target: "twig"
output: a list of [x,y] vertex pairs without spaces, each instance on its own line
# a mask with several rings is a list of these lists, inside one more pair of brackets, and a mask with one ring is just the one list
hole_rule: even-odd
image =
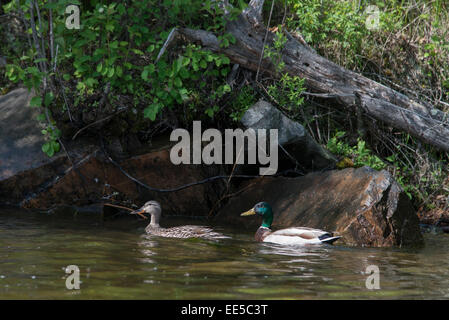
[[108,116],[104,118],[89,124],[86,126],[77,131],[75,134],[72,138],[72,140],[75,140],[78,135],[83,131],[101,122],[105,121],[122,112],[128,109],[125,107],[121,109],[113,114]]
[[169,44],[176,35],[178,29],[175,27],[174,27],[169,34],[158,55],[154,63],[155,64],[157,63],[162,56],[165,51],[167,48]]
[[53,69],[57,77],[57,79],[61,87],[61,90],[64,101],[67,108],[67,110],[70,122],[73,122],[73,119],[71,114],[71,110],[69,105],[68,100],[65,93],[65,88],[64,86],[58,70],[57,67],[57,59],[59,46],[57,43],[56,48],[54,63]]
[[[18,7],[18,11],[23,24],[24,24],[25,28],[25,30],[28,30],[29,28],[28,24],[22,9],[19,3]],[[31,40],[30,35],[28,32],[24,32],[26,33],[28,43],[30,48],[32,48],[32,44]],[[20,2],[17,0],[17,4],[18,3]]]
[[[219,179],[240,178],[262,178],[265,176],[255,175],[231,175],[233,176],[226,175],[220,175],[207,178],[199,181],[186,184],[175,188],[163,189],[156,188],[149,186],[132,176],[128,173],[115,161],[110,157],[105,148],[103,139],[101,136],[101,146],[104,154],[107,159],[114,165],[127,177],[139,185],[151,191],[163,193],[180,191],[181,190],[194,186],[214,181]],[[294,172],[303,175],[303,173],[296,170],[288,170],[281,172],[272,176],[278,176],[284,174],[288,172]]]
[[[53,25],[53,19],[52,10],[50,7],[49,12],[49,32],[50,44],[50,48],[51,62],[54,62],[55,56],[54,40]],[[52,4],[52,0],[49,0],[49,4]],[[56,64],[53,65],[56,66]]]
[[[45,57],[45,50],[44,37],[42,33],[43,32],[42,23],[39,6],[36,0],[33,0],[31,5],[35,4],[34,5],[36,10],[36,12],[38,19],[39,25],[39,29],[38,36],[40,37],[41,41],[41,48],[43,56]],[[45,62],[44,63],[45,65]]]
[[259,60],[255,81],[257,82],[258,80],[259,73],[260,69],[264,54],[264,50],[266,42],[268,35],[270,23],[274,6],[274,2],[276,2],[273,0],[272,3],[271,10],[270,8],[270,13],[266,29],[266,33],[264,38],[264,42],[263,42],[261,54]]
[[332,98],[345,97],[349,97],[354,96],[354,94],[350,94],[340,93],[342,94],[336,93],[317,93],[305,92],[300,93],[303,95],[318,97],[323,98]]
[[108,206],[118,208],[127,210],[131,212],[135,210],[122,206],[116,205],[115,205],[107,203],[104,203],[104,206]]
[[[34,44],[39,58],[43,59],[44,57],[42,54],[39,43],[38,36],[34,19],[34,7],[33,2],[30,7],[30,22]],[[41,67],[41,71],[46,73],[46,70],[44,66],[43,61],[42,61],[38,63]]]

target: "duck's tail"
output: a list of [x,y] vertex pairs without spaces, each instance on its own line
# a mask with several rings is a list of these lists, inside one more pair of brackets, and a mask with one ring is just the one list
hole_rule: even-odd
[[330,234],[326,234],[319,237],[322,243],[326,243],[331,244],[337,240],[341,238],[341,236],[333,236]]

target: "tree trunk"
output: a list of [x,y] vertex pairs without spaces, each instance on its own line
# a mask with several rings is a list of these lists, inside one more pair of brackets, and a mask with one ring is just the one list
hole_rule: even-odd
[[[311,90],[324,94],[328,97],[336,97],[344,106],[355,107],[361,107],[368,115],[393,127],[407,132],[421,140],[444,151],[449,151],[449,126],[448,115],[426,103],[414,101],[407,96],[377,82],[342,67],[317,54],[303,42],[297,40],[287,33],[288,40],[282,51],[282,56],[285,63],[285,71],[292,75],[299,76],[305,79],[306,86]],[[233,62],[253,71],[266,72],[275,77],[276,73],[274,66],[269,59],[263,59],[259,67],[259,61],[263,46],[265,35],[267,35],[266,44],[272,43],[275,35],[267,31],[262,20],[262,10],[263,0],[251,0],[249,5],[238,18],[227,23],[227,31],[235,37],[236,42],[225,48],[221,48],[217,37],[212,33],[206,31],[184,28],[177,31],[189,41],[198,42],[205,48],[217,53],[223,53]],[[358,100],[361,106],[355,106]]]

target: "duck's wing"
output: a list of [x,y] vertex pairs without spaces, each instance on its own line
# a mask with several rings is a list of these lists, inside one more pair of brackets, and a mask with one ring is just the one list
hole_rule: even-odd
[[215,232],[212,228],[203,226],[189,225],[183,225],[185,226],[173,227],[168,229],[173,236],[179,238],[206,238],[210,239],[229,238],[218,232]]
[[331,233],[318,229],[309,228],[303,227],[292,227],[290,228],[282,229],[274,232],[265,237],[263,241],[266,242],[271,242],[281,244],[297,244],[301,245],[310,244],[332,243],[341,237],[334,237]]
[[272,235],[284,236],[299,237],[306,239],[319,239],[320,237],[331,236],[332,236],[332,234],[323,230],[304,227],[292,227],[290,228],[289,228],[278,230],[272,233]]

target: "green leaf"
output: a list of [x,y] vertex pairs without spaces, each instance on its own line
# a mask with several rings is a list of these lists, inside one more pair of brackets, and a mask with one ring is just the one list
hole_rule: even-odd
[[51,92],[47,92],[45,95],[44,100],[44,104],[47,108],[50,105],[53,100],[54,96],[53,98],[53,93]]
[[149,64],[149,65],[144,68],[147,68],[148,69],[150,73],[154,73],[155,72],[155,68],[154,64]]
[[40,107],[42,104],[42,98],[37,96],[33,97],[30,101],[30,107]]
[[51,141],[50,144],[51,142],[51,147],[54,151],[55,152],[59,152],[60,150],[60,144],[56,141]]
[[[38,115],[37,118],[38,121],[42,122],[46,121],[46,117],[44,113],[43,115],[42,113]],[[45,133],[44,133],[42,134],[47,134]]]
[[118,77],[121,77],[123,74],[123,70],[121,66],[117,66],[116,69],[116,73]]
[[113,66],[112,65],[109,69],[107,77],[108,76],[109,78],[113,77],[113,76],[115,72],[115,70]]
[[194,71],[198,71],[199,69],[197,62],[194,60],[192,62],[192,66],[194,70]]
[[109,69],[107,68],[109,67],[104,67],[102,70],[101,74],[102,76],[106,76],[106,74],[107,74]]
[[34,59],[34,63],[47,62],[47,58],[39,58],[35,60]]
[[45,154],[46,153],[49,151],[50,147],[50,143],[46,142],[48,143],[43,144],[42,146],[42,150]]
[[117,10],[121,16],[122,15],[126,12],[126,9],[124,5],[120,3],[117,7]]
[[70,79],[70,74],[67,74],[67,73],[63,75],[63,79],[66,81],[69,81]]
[[156,116],[160,109],[162,105],[159,103],[154,103],[144,109],[144,117],[148,118],[152,121],[156,120]]
[[148,80],[148,73],[149,73],[148,69],[144,68],[143,72],[142,70],[141,78],[146,81]]
[[83,82],[79,81],[81,82],[78,82],[76,88],[81,91],[82,90],[86,88],[86,86]]
[[152,52],[154,51],[155,47],[152,43],[150,46],[149,45],[146,51],[151,53]]
[[112,22],[110,22],[106,24],[106,30],[108,31],[112,31],[110,32],[114,31],[114,26]]
[[87,86],[89,87],[93,87],[93,85],[98,83],[98,81],[96,79],[92,78],[88,78],[86,81]]
[[132,49],[133,52],[138,55],[143,55],[144,54],[141,50],[137,49]]
[[184,88],[183,88],[179,90],[179,94],[180,94],[182,100],[184,101],[188,100],[189,96],[188,95],[188,90]]
[[181,77],[181,78],[185,79],[189,78],[190,74],[187,69],[183,68],[182,68],[179,73],[179,74]]
[[174,85],[179,88],[182,87],[182,82],[180,78],[176,77],[174,80]]

